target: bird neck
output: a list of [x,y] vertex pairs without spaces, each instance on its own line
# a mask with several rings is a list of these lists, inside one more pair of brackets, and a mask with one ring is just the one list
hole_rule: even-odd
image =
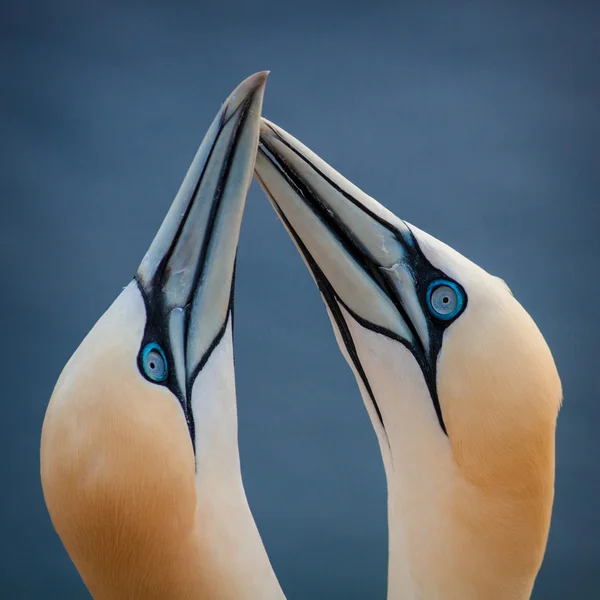
[[[443,600],[525,600],[529,598],[544,555],[550,518],[552,492],[536,479],[544,478],[533,457],[524,454],[518,461],[519,466],[526,465],[524,478],[520,479],[513,464],[495,466],[496,470],[481,481],[471,477],[457,461],[449,438],[441,434],[434,414],[417,413],[416,407],[424,406],[425,397],[415,393],[411,402],[403,403],[396,394],[395,408],[402,404],[408,411],[395,420],[391,418],[386,420],[387,447],[382,444],[388,490],[389,555],[388,598],[392,600],[438,599]],[[488,465],[494,462],[489,456]]]
[[460,479],[455,466],[440,452],[435,458],[446,471],[437,470],[433,477],[417,476],[412,466],[408,470],[395,456],[393,466],[387,463],[389,546],[388,582],[388,599],[393,600],[437,599],[442,600],[477,600],[483,598],[491,600],[527,600],[530,596],[539,565],[538,557],[530,558],[531,549],[525,540],[529,532],[525,512],[517,499],[507,498],[503,501],[489,496]]
[[[536,484],[538,464],[525,452],[516,462],[528,467],[515,474],[514,457],[507,457],[508,464],[495,460],[497,472],[491,473],[493,457],[486,453],[489,442],[482,444],[482,461],[487,477],[484,481],[476,481],[459,465],[450,438],[441,431],[428,388],[417,363],[406,355],[409,351],[384,336],[359,330],[355,325],[354,337],[362,336],[363,345],[370,349],[359,354],[382,417],[376,413],[371,395],[362,384],[360,375],[355,372],[364,401],[378,436],[387,479],[389,544],[388,595],[389,600],[524,600],[529,598],[544,552],[550,515],[551,499],[544,496],[549,488],[545,483]],[[540,470],[554,471],[550,463]]]
[[202,582],[203,595],[197,597],[227,599],[252,598],[283,600],[284,596],[272,567],[248,504],[242,480],[238,441],[238,430],[231,323],[230,321],[223,336],[195,381],[192,397],[197,399],[193,403],[195,422],[196,470],[196,517],[194,531],[195,544],[198,554],[198,564],[207,575]]

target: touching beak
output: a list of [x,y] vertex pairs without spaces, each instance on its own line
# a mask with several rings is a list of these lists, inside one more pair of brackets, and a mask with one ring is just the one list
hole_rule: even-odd
[[172,367],[167,385],[177,391],[194,440],[193,418],[190,403],[193,382],[224,333],[232,311],[235,262],[240,228],[247,193],[253,172],[259,133],[260,118],[267,73],[262,72],[251,76],[237,87],[222,106],[203,140],[169,211],[137,271],[136,279],[144,297],[148,315],[143,344],[154,341],[160,342]]
[[301,253],[316,282],[354,365],[377,408],[348,326],[348,318],[352,318],[362,326],[400,342],[412,352],[421,367],[430,388],[441,425],[445,430],[435,391],[435,367],[444,327],[433,321],[426,308],[427,283],[448,277],[429,263],[423,254],[409,226],[342,176],[294,137],[272,123],[262,119],[259,149],[256,161],[255,175]]

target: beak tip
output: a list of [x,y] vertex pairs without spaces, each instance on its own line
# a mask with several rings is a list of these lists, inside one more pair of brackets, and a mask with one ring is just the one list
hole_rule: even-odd
[[249,98],[253,96],[262,103],[262,98],[267,78],[269,71],[261,71],[250,76],[237,86],[227,99],[224,105],[224,117],[226,118],[231,115]]
[[254,91],[261,88],[265,86],[270,71],[264,70],[266,71],[260,71],[250,76],[243,81],[238,87],[247,87],[249,91]]

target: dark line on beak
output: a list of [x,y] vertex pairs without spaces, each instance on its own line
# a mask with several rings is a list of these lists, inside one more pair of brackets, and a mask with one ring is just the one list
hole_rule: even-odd
[[[304,202],[327,228],[339,241],[352,258],[365,272],[391,301],[410,331],[414,341],[414,345],[392,333],[392,337],[412,351],[423,370],[428,368],[425,347],[414,325],[392,286],[388,275],[382,271],[367,249],[349,228],[345,226],[327,206],[318,195],[304,180],[288,162],[271,148],[265,140],[261,139],[260,147],[266,149],[263,153]],[[293,151],[330,184],[335,185],[327,178],[305,157],[299,154],[286,141],[279,137],[282,143]],[[372,218],[372,213],[364,209],[363,205],[349,195],[344,193],[344,197],[349,199],[368,216]],[[393,233],[398,242],[405,248],[404,239],[398,236],[398,232],[387,223],[386,228]],[[334,188],[340,192],[339,187]]]
[[343,304],[305,245],[283,213],[276,201],[259,175],[254,173],[275,208],[280,218],[294,239],[313,273],[319,289],[323,295],[339,330],[347,351],[367,391],[387,441],[387,434],[381,411],[365,371],[360,361],[357,350],[345,319],[339,307],[338,301]]
[[[305,204],[338,240],[351,257],[365,272],[392,302],[410,331],[414,340],[413,344],[393,333],[366,321],[352,311],[341,299],[335,296],[339,301],[361,325],[397,341],[410,350],[421,369],[433,403],[440,427],[447,436],[447,432],[437,391],[436,378],[437,356],[441,342],[434,340],[433,332],[430,326],[430,351],[426,351],[425,346],[390,282],[389,275],[379,269],[377,263],[358,239],[336,216],[288,162],[270,146],[267,139],[261,135],[259,142],[259,149]],[[328,177],[315,165],[295,148],[268,124],[273,136],[313,170],[334,189],[373,220],[392,233],[397,242],[404,248],[411,260],[411,269],[422,262],[433,268],[424,256],[409,226],[404,224],[407,230],[406,237],[392,225],[371,211]],[[284,221],[282,212],[273,197],[269,194],[271,201]],[[412,272],[418,293],[424,295],[425,291],[420,289],[419,281]]]
[[[398,232],[393,226],[378,215],[374,213],[327,176],[305,156],[284,138],[269,124],[265,123],[275,137],[289,149],[299,158],[308,165],[321,177],[338,192],[353,204],[364,212],[378,223],[396,236]],[[260,136],[260,142],[265,143],[263,136]],[[403,245],[404,239],[398,239],[398,242]]]
[[[236,110],[225,118],[226,110],[222,114],[218,130],[178,225],[177,230],[168,248],[162,256],[153,276],[146,286],[141,282],[137,273],[134,278],[145,302],[148,316],[142,344],[159,339],[170,364],[174,364],[174,356],[165,322],[174,306],[167,306],[162,292],[169,261],[176,249],[191,212],[198,199],[198,193],[217,144],[225,126],[233,117],[237,118],[237,122],[228,142],[225,157],[222,163],[217,186],[212,199],[202,247],[198,258],[194,265],[194,274],[185,305],[178,307],[184,310],[184,325],[183,354],[186,361],[190,326],[190,319],[192,302],[207,264],[209,250],[224,192],[234,159],[236,146],[244,123],[255,94],[256,90],[249,94]],[[235,265],[234,263],[230,295],[224,321],[213,340],[190,375],[186,372],[185,389],[181,389],[175,375],[175,370],[170,368],[168,380],[160,385],[166,385],[179,400],[187,423],[193,449],[195,454],[195,425],[191,402],[191,392],[195,380],[224,336],[229,319],[233,312],[233,293],[235,282]]]
[[[233,277],[231,288],[229,306],[227,311],[225,320],[215,337],[197,365],[192,372],[192,374],[189,378],[189,397],[191,398],[191,389],[195,380],[200,372],[204,367],[215,349],[221,341],[226,331],[228,322],[231,318],[232,324],[232,335],[233,333],[233,306],[234,288],[235,282]],[[191,409],[191,400],[190,401],[190,411]]]
[[[214,195],[200,256],[196,266],[189,302],[191,301],[204,271],[215,226],[229,174],[231,170],[240,133],[250,106],[253,100],[255,91],[247,97],[242,105],[234,113],[239,113],[234,131],[230,137],[225,160],[222,165],[217,187]],[[233,288],[235,281],[235,265],[234,263],[229,304],[225,320],[217,335],[205,353],[197,366],[187,378],[186,385],[186,409],[191,416],[192,428],[192,439],[195,440],[195,427],[191,403],[192,387],[196,378],[224,334],[232,305],[233,293]],[[191,310],[185,310],[185,319],[184,352],[187,348],[189,333],[189,322]],[[219,133],[211,150],[211,154],[222,132],[223,125],[220,129]],[[205,169],[209,162],[210,156],[206,162]],[[200,178],[196,190],[198,189],[201,180]]]
[[197,199],[197,195],[207,167],[210,161],[220,134],[225,124],[224,118],[225,112],[221,115],[221,122],[219,125],[218,132],[214,140],[201,171],[198,177],[193,191],[188,202],[183,215],[179,222],[178,227],[169,247],[163,256],[158,266],[155,271],[152,281],[162,281],[167,264],[182,234],[185,224],[194,205]]

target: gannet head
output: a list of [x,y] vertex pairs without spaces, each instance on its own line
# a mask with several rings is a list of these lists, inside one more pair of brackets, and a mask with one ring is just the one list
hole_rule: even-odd
[[501,279],[490,274],[442,242],[402,220],[353,185],[291,135],[263,119],[255,175],[298,248],[322,294],[341,349],[354,372],[379,439],[387,473],[390,529],[390,597],[461,598],[522,598],[531,590],[545,550],[553,498],[555,422],[563,393],[553,358],[538,328]]
[[223,105],[207,133],[169,211],[133,279],[88,334],[65,367],[55,387],[44,421],[41,444],[41,474],[45,499],[55,527],[94,598],[186,598],[213,566],[209,555],[200,557],[220,519],[217,507],[225,513],[243,492],[240,479],[231,334],[235,259],[244,204],[253,171],[266,73],[257,73],[240,84]]

